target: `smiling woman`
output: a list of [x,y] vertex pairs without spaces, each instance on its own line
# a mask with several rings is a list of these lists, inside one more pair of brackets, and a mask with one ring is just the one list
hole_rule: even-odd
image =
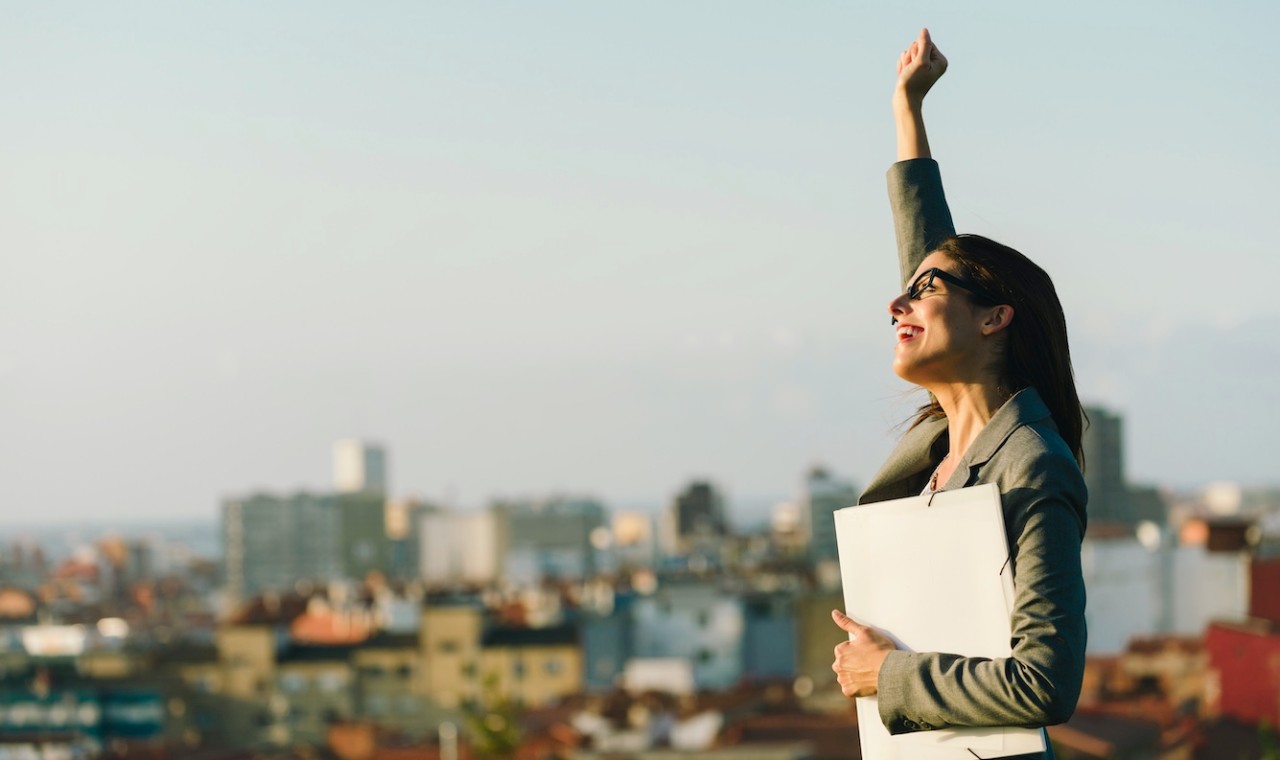
[[850,637],[836,647],[833,669],[846,697],[877,695],[881,719],[892,734],[947,727],[1009,726],[1040,727],[1065,721],[1074,711],[1082,680],[1086,637],[1080,551],[1086,520],[1086,493],[1080,469],[1083,415],[1075,388],[1063,311],[1052,282],[1044,270],[1013,249],[977,235],[955,235],[936,163],[931,159],[922,116],[923,97],[946,69],[946,61],[925,30],[900,58],[894,102],[900,161],[890,170],[889,179],[905,291],[887,305],[898,334],[892,363],[896,374],[926,390],[930,397],[889,459],[859,500],[862,504],[993,482],[1000,490],[1015,590],[1011,657],[994,659],[948,653],[898,651],[885,635],[833,610],[833,619]]
[[[1081,441],[1084,421],[1072,370],[1065,315],[1052,280],[1044,270],[1018,251],[979,235],[953,235],[942,240],[918,266],[922,270],[905,293],[892,301],[889,308],[895,323],[899,322],[898,310],[919,306],[919,302],[950,287],[962,289],[972,309],[984,312],[984,322],[977,328],[985,335],[997,338],[989,344],[988,364],[978,369],[973,377],[983,377],[1004,395],[1026,388],[1035,388],[1049,409],[1060,434],[1078,460],[1083,461]],[[935,393],[921,411],[920,420],[944,413]],[[942,262],[941,267],[926,267],[933,261]],[[945,284],[941,288],[934,283],[939,279]]]

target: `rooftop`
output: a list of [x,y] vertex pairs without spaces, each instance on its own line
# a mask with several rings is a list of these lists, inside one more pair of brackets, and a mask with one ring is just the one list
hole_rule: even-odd
[[576,628],[570,624],[537,628],[504,627],[491,629],[484,634],[482,647],[507,647],[573,645],[578,644],[578,636]]

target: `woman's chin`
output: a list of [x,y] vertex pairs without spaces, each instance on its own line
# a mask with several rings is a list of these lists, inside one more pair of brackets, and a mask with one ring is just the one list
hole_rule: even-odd
[[915,363],[895,361],[893,365],[894,373],[901,379],[914,385],[927,388],[932,384],[944,382],[940,377],[936,367],[930,366],[921,366]]
[[912,363],[904,361],[899,357],[895,357],[892,367],[895,374],[900,378],[908,382],[915,384],[919,384],[919,373]]

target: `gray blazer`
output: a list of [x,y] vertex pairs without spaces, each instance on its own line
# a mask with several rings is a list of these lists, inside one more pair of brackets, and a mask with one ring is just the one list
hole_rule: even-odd
[[[1012,621],[1012,657],[995,659],[940,653],[890,652],[878,678],[880,717],[892,734],[952,726],[1041,726],[1063,722],[1071,716],[1079,696],[1085,659],[1085,591],[1080,562],[1080,549],[1086,522],[1086,488],[1076,460],[1059,433],[1044,402],[1033,387],[1013,395],[980,432],[943,489],[995,482],[1000,489],[1015,592]],[[895,163],[888,175],[904,284],[935,244],[954,232],[937,165],[931,158]],[[921,423],[907,432],[859,500],[866,503],[920,494],[948,447],[946,419],[938,418]],[[928,602],[927,588],[920,601]]]

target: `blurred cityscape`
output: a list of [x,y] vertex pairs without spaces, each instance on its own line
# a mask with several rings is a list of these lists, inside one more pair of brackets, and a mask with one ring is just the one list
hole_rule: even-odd
[[[585,494],[499,500],[474,511],[399,496],[388,489],[389,450],[370,441],[346,440],[333,444],[333,490],[314,493],[240,493],[212,506],[208,525],[77,527],[5,535],[0,545],[0,758],[338,758],[342,760],[548,758],[668,760],[688,755],[786,760],[859,758],[854,702],[841,695],[830,668],[833,648],[845,635],[830,622],[829,610],[843,607],[832,512],[857,502],[858,485],[821,465],[797,476],[794,495],[757,526],[738,524],[724,484],[701,480],[673,484],[670,502],[647,511],[615,509]],[[1049,729],[1059,758],[1277,758],[1275,726],[1280,725],[1280,491],[1217,482],[1192,492],[1169,492],[1125,479],[1122,418],[1106,409],[1091,409],[1086,445],[1090,522],[1082,559],[1088,587],[1089,658],[1081,703],[1071,722]]]

